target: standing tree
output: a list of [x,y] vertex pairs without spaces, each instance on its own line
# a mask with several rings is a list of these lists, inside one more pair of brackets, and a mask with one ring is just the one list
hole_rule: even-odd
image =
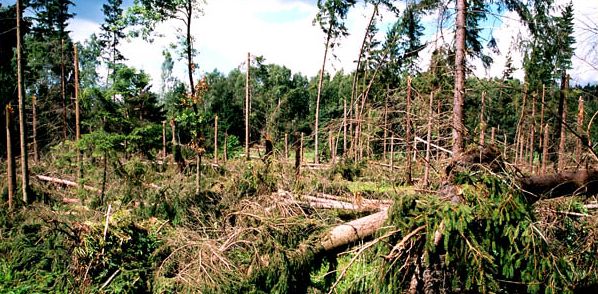
[[99,36],[99,40],[100,48],[103,48],[103,60],[108,64],[108,73],[107,78],[112,77],[112,81],[114,84],[116,78],[114,76],[118,62],[125,60],[125,58],[118,48],[121,41],[126,36],[125,33],[126,23],[123,17],[122,0],[108,0],[106,4],[104,4],[102,9],[105,17],[104,22],[101,26],[101,32]]
[[27,135],[25,110],[23,82],[22,75],[23,70],[22,53],[21,19],[22,13],[21,4],[21,0],[17,0],[16,4],[17,16],[16,26],[17,42],[17,88],[18,94],[19,116],[20,147],[21,155],[22,190],[23,202],[27,203],[29,199],[28,195],[29,187],[28,157],[27,142]]
[[455,80],[454,89],[452,130],[453,144],[453,157],[458,158],[463,150],[463,137],[465,129],[463,122],[463,111],[465,91],[465,70],[466,38],[466,10],[467,12],[466,0],[457,0],[456,6],[457,10],[456,19],[455,50]]
[[315,164],[319,163],[319,139],[318,141],[319,123],[320,99],[321,98],[324,73],[329,48],[333,48],[337,43],[338,37],[343,37],[348,35],[348,32],[344,22],[346,18],[350,7],[356,4],[356,0],[318,0],[318,6],[319,10],[314,21],[318,23],[326,36],[324,55],[318,81],[318,89],[316,101],[314,134],[315,138]]

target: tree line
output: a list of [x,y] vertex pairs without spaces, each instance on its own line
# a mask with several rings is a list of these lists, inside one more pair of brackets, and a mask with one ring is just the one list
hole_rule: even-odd
[[[0,30],[3,40],[0,45],[0,92],[3,104],[0,153],[7,161],[8,199],[17,192],[15,158],[19,158],[22,200],[28,203],[28,154],[32,154],[34,163],[39,161],[45,152],[59,144],[72,144],[79,159],[73,165],[79,182],[85,182],[80,160],[90,160],[103,165],[105,174],[112,161],[138,154],[153,160],[163,159],[168,153],[183,169],[192,158],[199,168],[203,156],[227,158],[244,152],[249,159],[249,146],[268,140],[288,156],[288,145],[298,145],[304,134],[306,146],[313,147],[315,163],[343,158],[358,161],[365,159],[402,160],[408,165],[406,181],[411,182],[411,153],[417,150],[418,139],[450,151],[435,148],[435,157],[446,153],[456,157],[470,144],[502,144],[505,155],[537,172],[546,161],[559,170],[573,162],[581,165],[583,154],[596,155],[591,141],[597,134],[588,115],[598,111],[596,85],[570,86],[568,74],[574,50],[572,2],[560,8],[552,1],[454,1],[454,10],[445,7],[442,1],[409,1],[404,9],[398,9],[400,1],[366,0],[364,4],[373,7],[365,32],[349,32],[345,24],[348,13],[359,2],[354,0],[320,0],[314,22],[325,36],[322,64],[318,76],[310,77],[296,73],[282,65],[267,63],[267,57],[249,55],[246,62],[227,74],[215,70],[200,76],[195,62],[197,42],[191,29],[193,21],[202,15],[205,2],[197,0],[167,1],[138,0],[126,9],[121,0],[108,0],[103,6],[104,20],[99,34],[90,36],[84,43],[74,43],[67,28],[73,17],[73,2],[66,0],[16,2],[14,6],[0,7]],[[493,11],[515,11],[532,35],[523,45],[525,80],[513,79],[513,64],[509,57],[501,78],[480,78],[471,74],[472,60],[478,59],[488,66],[492,61],[486,50],[496,49],[496,39],[483,44],[482,25]],[[125,58],[118,46],[126,38],[160,38],[154,31],[158,23],[174,19],[181,25],[174,50],[164,50],[160,89],[154,89],[149,74],[124,64]],[[441,11],[441,18],[454,18],[456,42],[435,47],[428,68],[420,68],[422,50],[430,44],[424,38],[423,16],[433,11]],[[326,63],[334,49],[349,33],[364,34],[354,71],[327,73]],[[379,37],[380,9],[391,11],[398,18],[383,36]],[[173,76],[173,67],[177,59],[183,59],[188,70],[185,82]],[[568,146],[576,146],[575,160],[562,160]],[[27,7],[32,15],[23,18],[22,13]]]

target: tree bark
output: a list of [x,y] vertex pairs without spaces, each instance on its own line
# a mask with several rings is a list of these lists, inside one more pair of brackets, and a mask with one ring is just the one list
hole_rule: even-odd
[[12,108],[10,103],[8,103],[5,108],[6,128],[6,141],[7,163],[7,178],[8,198],[8,202],[9,210],[12,210],[13,206],[14,195],[16,194],[16,175],[15,158],[12,147],[13,147],[12,140]]
[[522,189],[526,194],[530,196],[529,201],[534,202],[541,199],[555,198],[566,195],[574,194],[595,195],[598,191],[598,170],[590,169],[583,169],[574,171],[564,171],[553,174],[527,177],[520,180]]
[[427,131],[427,137],[426,139],[427,143],[425,161],[425,167],[423,183],[424,187],[427,187],[429,184],[430,159],[431,145],[431,137],[433,117],[434,112],[433,111],[433,101],[434,93],[432,92],[430,93],[429,106],[428,122]]
[[285,133],[284,142],[285,146],[284,153],[284,160],[286,161],[288,158],[288,133]]
[[544,175],[546,174],[546,170],[548,157],[548,150],[549,132],[549,128],[548,124],[545,124],[543,128],[544,128],[544,133],[542,151],[542,158],[541,171],[540,175]]
[[67,140],[68,133],[67,131],[68,127],[67,120],[67,108],[65,88],[65,69],[64,46],[64,39],[61,39],[61,48],[60,46],[61,54],[61,94],[63,111],[62,115],[63,121],[63,140]]
[[39,153],[37,139],[37,111],[36,106],[37,108],[37,100],[35,95],[33,95],[32,98],[32,132],[33,137],[32,137],[34,161],[39,163]]
[[464,144],[463,139],[465,131],[465,127],[463,123],[463,113],[465,90],[465,62],[466,44],[465,40],[466,36],[466,0],[457,0],[456,26],[455,47],[455,82],[454,89],[453,112],[453,128],[452,132],[453,142],[453,158],[457,158],[462,154]]
[[80,116],[79,93],[79,69],[78,50],[76,45],[73,47],[74,53],[74,57],[75,91],[75,126],[76,132],[75,137],[77,157],[77,180],[80,184],[82,177],[82,163],[81,152],[79,148],[79,143],[81,134],[80,129]]
[[22,72],[23,74],[22,56],[21,23],[21,0],[16,0],[17,20],[16,32],[17,36],[17,84],[19,112],[19,124],[20,140],[21,162],[22,184],[22,199],[24,203],[28,203],[29,199],[29,180],[28,161],[27,138],[27,134],[25,112],[25,107],[23,83]]
[[406,183],[411,185],[412,181],[412,174],[411,169],[412,171],[411,148],[411,102],[411,78],[409,75],[407,78],[407,84],[406,107],[406,133],[405,137],[406,149],[406,154],[405,158],[406,162]]
[[247,56],[247,69],[246,73],[245,102],[245,148],[246,160],[250,160],[249,141],[250,143],[249,138],[250,135],[249,128],[250,94],[250,69],[251,65],[250,54],[248,51]]
[[347,147],[347,101],[346,96],[343,96],[343,157],[347,156],[346,155]]
[[569,78],[567,74],[563,74],[561,85],[561,89],[559,97],[559,119],[557,120],[557,124],[559,132],[559,144],[557,158],[557,171],[562,171],[565,166],[565,155],[566,137],[566,133],[565,126],[567,114],[567,97],[569,85]]
[[532,96],[532,104],[531,102],[532,112],[530,122],[530,128],[529,149],[529,159],[530,173],[533,174],[534,172],[534,161],[535,135],[536,103],[536,96],[535,92]]
[[163,121],[162,124],[162,144],[163,142],[162,150],[162,154],[163,158],[166,158],[166,121]]
[[[584,132],[583,128],[584,118],[584,101],[582,96],[580,96],[578,100],[578,104],[577,125],[577,133],[581,136]],[[578,137],[577,140],[576,144],[575,157],[579,165],[581,163],[582,153],[583,143],[581,137]]]
[[185,23],[186,25],[186,47],[187,63],[188,75],[190,87],[190,91],[193,97],[195,97],[195,90],[193,78],[194,66],[195,68],[192,58],[193,47],[192,40],[191,30],[192,14],[193,11],[192,6],[192,0],[186,0],[186,14],[187,18]]
[[326,61],[329,47],[331,38],[332,21],[329,26],[326,40],[325,45],[324,55],[319,77],[318,83],[318,87],[316,100],[315,121],[315,126],[314,130],[315,142],[314,163],[319,164],[319,145],[318,147],[319,142],[318,138],[319,126],[319,115],[321,95],[325,68]]
[[385,97],[384,108],[384,119],[383,130],[384,134],[383,135],[383,158],[386,159],[387,157],[387,146],[388,122],[388,103],[389,87],[387,84],[387,89]]
[[479,144],[482,146],[486,145],[485,144],[485,138],[486,122],[484,114],[485,114],[485,106],[486,91],[482,92],[481,101],[480,120],[480,133]]
[[215,115],[214,124],[214,163],[218,164],[218,115]]
[[382,211],[342,224],[331,229],[323,238],[320,242],[321,248],[326,252],[334,250],[371,236],[379,229],[380,229],[388,217],[387,209]]

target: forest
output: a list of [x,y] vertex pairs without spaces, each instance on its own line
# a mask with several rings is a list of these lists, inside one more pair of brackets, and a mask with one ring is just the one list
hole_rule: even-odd
[[[598,83],[572,83],[573,60],[577,47],[598,45],[598,23],[589,19],[582,28],[574,26],[575,4],[549,0],[361,0],[317,0],[313,24],[321,32],[322,44],[318,75],[308,76],[267,61],[269,57],[247,53],[242,64],[226,73],[215,70],[201,73],[197,61],[201,37],[192,30],[211,0],[104,0],[100,32],[76,43],[69,28],[78,0],[20,0],[0,5],[0,236],[0,293],[566,293],[596,293],[598,289],[598,126]],[[482,29],[490,17],[502,17],[508,12],[516,14],[529,34],[516,45],[523,56],[523,78],[518,78],[510,51],[500,77],[476,76],[474,66],[488,67],[493,61],[489,52],[497,50],[496,40]],[[161,81],[154,81],[149,73],[127,64],[121,45],[131,39],[153,40],[164,37],[156,29],[166,22],[177,24],[176,42],[163,51],[161,63]],[[331,70],[329,62],[349,35],[360,36],[352,70]],[[450,41],[440,44],[430,41],[425,19],[433,14],[449,24]],[[366,31],[350,31],[347,16],[360,5],[372,14],[362,17]],[[598,55],[584,57],[595,78],[598,74]],[[390,27],[382,27],[382,14],[395,16]],[[185,65],[184,78],[177,74],[176,64]],[[575,30],[584,30],[585,39],[576,39]]]

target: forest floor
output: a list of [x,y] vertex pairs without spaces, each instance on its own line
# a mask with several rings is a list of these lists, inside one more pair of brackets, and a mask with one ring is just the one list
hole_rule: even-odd
[[[102,194],[103,166],[97,158],[88,158],[83,169],[83,189],[37,177],[76,181],[75,152],[66,145],[56,147],[43,160],[32,165],[32,189],[38,201],[9,212],[4,206],[0,213],[0,292],[21,293],[44,292],[154,292],[159,293],[190,292],[237,293],[249,292],[302,293],[424,292],[429,293],[470,291],[492,292],[584,291],[598,286],[598,221],[596,197],[565,197],[529,203],[514,183],[512,172],[475,167],[461,170],[449,179],[443,173],[432,170],[431,185],[424,187],[417,184],[424,165],[414,164],[415,185],[406,185],[404,167],[390,169],[383,161],[358,162],[345,161],[318,166],[305,163],[297,174],[293,160],[234,159],[215,163],[205,159],[201,169],[200,188],[196,192],[195,165],[190,162],[182,171],[168,160],[149,160],[134,156],[108,158],[105,190]],[[403,162],[397,157],[394,164]]]

